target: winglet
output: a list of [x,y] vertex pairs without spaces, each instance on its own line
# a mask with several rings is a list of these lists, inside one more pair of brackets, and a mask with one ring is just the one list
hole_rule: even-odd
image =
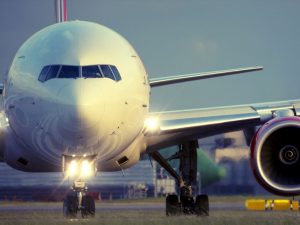
[[172,84],[177,83],[185,82],[189,81],[206,79],[211,78],[224,76],[237,74],[261,70],[264,68],[260,66],[256,66],[258,67],[250,67],[235,69],[228,70],[216,71],[200,73],[189,74],[172,76],[167,77],[157,78],[150,79],[150,83],[149,81],[151,87],[155,87]]
[[55,4],[56,18],[56,22],[58,23],[62,22],[67,21],[67,9],[66,0],[54,0]]

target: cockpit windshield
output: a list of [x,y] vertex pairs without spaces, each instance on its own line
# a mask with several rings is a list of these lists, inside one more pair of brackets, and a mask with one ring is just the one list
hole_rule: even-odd
[[93,65],[95,66],[83,66],[82,69],[82,77],[87,78],[98,78],[103,77],[100,70],[99,71],[99,66],[97,65]]
[[79,76],[79,67],[77,66],[62,66],[58,76],[58,78],[78,78]]
[[116,66],[112,65],[93,65],[83,66],[63,65],[48,65],[43,67],[38,79],[41,82],[45,82],[48,80],[56,78],[74,78],[72,79],[81,78],[107,78],[111,79],[115,81],[119,81],[122,79],[120,74]]

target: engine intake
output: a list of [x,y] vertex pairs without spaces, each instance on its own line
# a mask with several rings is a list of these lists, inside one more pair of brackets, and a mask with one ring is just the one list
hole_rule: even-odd
[[267,190],[278,195],[300,195],[300,117],[283,117],[281,118],[277,118],[270,121],[260,128],[253,138],[251,144],[251,165],[255,176],[260,184]]

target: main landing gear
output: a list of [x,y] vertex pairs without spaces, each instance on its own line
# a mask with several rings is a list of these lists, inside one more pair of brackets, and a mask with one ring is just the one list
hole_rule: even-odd
[[87,195],[87,187],[83,181],[77,180],[79,181],[75,181],[70,191],[64,200],[63,205],[63,213],[66,218],[76,218],[78,211],[81,211],[81,214],[82,218],[93,217],[95,216],[95,202],[92,196]]
[[[167,171],[176,179],[180,194],[181,195],[168,195],[166,199],[166,216],[180,215],[182,214],[186,215],[190,215],[209,216],[209,201],[207,195],[198,195],[195,197],[193,197],[193,189],[197,192],[197,155],[198,141],[196,140],[194,141],[190,141],[179,145],[179,151],[175,154],[166,160],[159,152],[155,152],[151,153],[151,157],[154,159]],[[180,159],[179,174],[171,167],[168,161],[174,159]]]
[[208,216],[209,214],[209,203],[208,196],[206,195],[197,195],[195,199],[191,196],[180,196],[179,200],[177,195],[168,195],[166,199],[166,215],[169,216],[179,215],[183,214],[185,215],[189,215]]

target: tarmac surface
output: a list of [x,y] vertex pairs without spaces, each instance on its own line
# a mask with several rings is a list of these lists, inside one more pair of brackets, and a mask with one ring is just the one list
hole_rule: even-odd
[[186,224],[209,225],[235,225],[239,224],[248,225],[258,224],[263,225],[281,225],[285,224],[294,225],[299,225],[300,221],[300,215],[299,211],[293,211],[289,210],[281,211],[274,211],[270,210],[264,211],[247,211],[244,204],[246,199],[245,197],[239,197],[228,196],[224,197],[212,197],[210,204],[210,215],[207,217],[192,215],[188,216],[184,215],[167,217],[165,213],[165,198],[156,199],[122,200],[103,201],[96,203],[96,213],[94,218],[82,218],[79,212],[75,218],[64,218],[62,211],[63,202],[16,202],[0,201],[0,225],[55,225],[60,225],[71,224],[80,225],[84,224],[91,225],[120,225],[179,225]]
[[[146,210],[153,211],[160,211],[165,210],[165,203],[148,203],[150,202],[142,203],[116,203],[110,202],[112,203],[96,203],[96,211],[135,211],[139,210],[148,211]],[[5,212],[32,211],[54,211],[52,212],[62,211],[62,207],[63,203],[41,203],[37,204],[33,203],[31,206],[30,203],[23,204],[25,203],[6,204],[0,205],[0,212]],[[210,210],[231,210],[238,211],[245,210],[245,206],[240,202],[226,203],[223,202],[219,203],[210,203]]]

